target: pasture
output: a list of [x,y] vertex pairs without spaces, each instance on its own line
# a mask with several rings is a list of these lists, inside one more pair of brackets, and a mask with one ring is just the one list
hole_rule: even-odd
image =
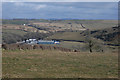
[[[3,78],[117,78],[118,76],[118,47],[114,46],[106,45],[103,44],[106,43],[111,43],[118,44],[117,41],[117,34],[119,34],[117,30],[117,28],[112,28],[117,26],[118,21],[116,20],[47,20],[41,19],[39,20],[3,20],[3,24],[2,29],[3,29],[2,34],[2,38],[3,42],[9,44],[18,42],[22,41],[26,39],[33,39],[33,38],[37,39],[50,40],[55,39],[60,40],[60,44],[56,45],[57,44],[46,45],[46,44],[43,46],[52,46],[65,48],[75,50],[80,50],[77,52],[69,52],[61,51],[58,49],[47,49],[43,50],[39,49],[34,49],[26,50],[22,49],[18,50],[19,49],[9,50],[2,50],[2,70]],[[91,42],[92,40],[93,48],[92,46],[93,52],[89,54],[89,42],[86,41],[90,39]],[[84,31],[82,31],[83,27],[80,25],[83,24],[85,28],[85,29],[89,29],[89,33],[88,30]],[[76,42],[78,41],[84,41],[82,42]],[[25,26],[22,24],[26,24]]]
[[23,51],[17,50],[12,51],[10,50],[3,50],[2,63],[3,71],[3,78],[117,78],[118,76],[118,54],[116,53],[97,53],[77,52],[64,52],[56,50],[50,50],[52,51],[46,50],[21,50]]

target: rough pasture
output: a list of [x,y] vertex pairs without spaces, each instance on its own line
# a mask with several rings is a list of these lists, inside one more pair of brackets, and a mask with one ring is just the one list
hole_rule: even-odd
[[2,48],[6,50],[31,50],[35,49],[48,50],[58,50],[68,52],[80,52],[78,50],[74,50],[60,47],[51,46],[37,45],[36,43],[36,45],[22,44],[2,44]]

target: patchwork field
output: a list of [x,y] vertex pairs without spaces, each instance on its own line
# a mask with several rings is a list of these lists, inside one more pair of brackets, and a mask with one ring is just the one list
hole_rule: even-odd
[[116,53],[95,53],[77,52],[64,52],[53,50],[55,51],[43,50],[28,50],[18,51],[20,50],[13,51],[3,50],[3,63],[2,61],[3,69],[3,78],[79,78],[117,78],[118,76],[118,54]]

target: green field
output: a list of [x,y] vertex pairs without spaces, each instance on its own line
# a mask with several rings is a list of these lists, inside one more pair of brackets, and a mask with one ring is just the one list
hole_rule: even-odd
[[2,30],[3,34],[6,33],[10,34],[14,34],[22,36],[26,34],[27,32],[21,30],[13,29],[4,29]]
[[77,31],[79,32],[59,32],[47,38],[48,39],[58,39],[71,40],[81,40],[81,41],[85,40],[85,37],[80,35],[81,31]]
[[118,76],[118,54],[116,53],[91,53],[75,52],[63,52],[59,51],[39,50],[35,50],[17,51],[9,51],[5,50],[4,52],[3,50],[3,59],[2,63],[3,71],[3,78],[79,78],[117,78]]

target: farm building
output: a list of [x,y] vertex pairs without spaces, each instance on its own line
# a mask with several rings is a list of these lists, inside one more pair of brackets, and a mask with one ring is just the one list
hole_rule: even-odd
[[32,44],[59,44],[60,42],[59,41],[51,40],[39,40],[33,39],[30,39],[23,41],[23,43]]
[[38,40],[38,44],[59,44],[59,42],[58,41],[54,41],[50,40],[52,41],[44,40]]

